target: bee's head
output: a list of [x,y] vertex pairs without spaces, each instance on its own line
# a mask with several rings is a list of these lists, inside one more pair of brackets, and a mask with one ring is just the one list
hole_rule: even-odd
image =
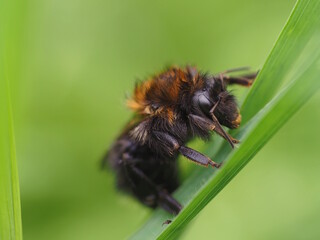
[[215,79],[211,77],[205,80],[205,86],[200,90],[196,91],[192,99],[192,105],[196,112],[201,115],[202,114],[206,115],[209,118],[211,118],[210,111],[216,103],[218,103],[213,113],[218,120],[220,124],[232,129],[239,127],[241,120],[241,116],[235,100],[234,96],[229,93],[225,88],[224,84],[219,79]]

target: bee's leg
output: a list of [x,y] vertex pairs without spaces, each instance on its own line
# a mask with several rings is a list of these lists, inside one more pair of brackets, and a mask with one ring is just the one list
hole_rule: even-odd
[[223,130],[223,129],[214,115],[213,116],[213,122],[211,119],[207,119],[196,115],[190,114],[189,115],[189,119],[196,125],[200,128],[204,130],[209,130],[214,131],[230,143],[231,147],[234,148],[234,144],[239,143],[239,141],[238,140],[233,138],[233,137]]
[[[128,155],[123,158],[128,162],[124,164],[127,169],[127,172],[129,172],[134,175],[141,180],[146,183],[149,187],[153,191],[155,196],[157,196],[157,203],[165,210],[175,215],[179,213],[182,208],[181,204],[172,197],[167,191],[160,189],[159,188],[149,177],[145,175],[146,174],[134,165],[136,164],[131,164],[126,160],[129,160],[130,156]],[[150,206],[154,206],[153,202],[148,203],[148,201],[155,201],[155,199],[141,199],[145,204]],[[132,183],[134,188],[136,188],[136,184]],[[138,162],[134,160],[133,162]]]
[[163,147],[164,145],[164,149],[171,155],[173,155],[175,151],[179,149],[180,145],[178,141],[172,136],[169,134],[163,132],[157,131],[153,131],[153,135],[155,136],[156,140],[160,142]]
[[233,139],[222,127],[218,120],[214,114],[214,111],[219,103],[221,99],[219,97],[219,99],[212,108],[209,112],[211,116],[213,123],[215,126],[215,132],[217,132],[217,133],[228,141],[232,148],[234,148],[234,143],[238,143],[238,140]]
[[182,207],[183,206],[168,193],[169,192],[163,191],[159,191],[159,197],[158,204],[165,210],[175,215],[176,215],[181,211]]
[[257,75],[257,73],[253,73],[249,74],[236,77],[232,76],[233,77],[225,75],[223,77],[223,81],[228,85],[232,84],[236,84],[248,87],[251,86]]
[[189,114],[188,117],[192,124],[195,125],[202,130],[207,131],[214,131],[216,127],[213,123],[213,121],[207,118],[204,118],[200,116],[192,114]]
[[201,153],[193,149],[189,148],[185,146],[181,146],[178,150],[182,155],[189,159],[197,164],[207,167],[210,165],[213,167],[218,168],[221,166],[221,163],[217,163],[213,161],[208,157]]
[[131,166],[131,170],[139,177],[144,181],[154,190],[156,195],[158,196],[158,200],[157,201],[160,206],[165,210],[173,214],[177,215],[180,211],[182,208],[181,204],[170,195],[167,191],[159,189],[154,182],[145,175],[141,170],[134,166]]
[[256,77],[258,73],[258,72],[251,73],[239,76],[232,76],[226,75],[227,73],[239,71],[248,70],[247,66],[243,68],[240,68],[227,70],[218,74],[215,78],[219,78],[225,85],[236,84],[248,87],[251,86]]
[[[222,132],[220,128],[215,128],[215,130],[214,131],[219,135],[229,142],[230,144],[229,140],[234,144],[236,144],[240,142],[240,141],[234,138],[229,134],[225,132]],[[234,145],[231,145],[232,148],[234,148]],[[226,136],[227,134],[227,138]]]
[[244,66],[242,67],[235,68],[229,69],[228,69],[222,72],[223,74],[235,72],[248,71],[250,70],[250,67],[248,66]]
[[205,166],[211,165],[213,167],[220,167],[220,164],[217,163],[211,160],[210,158],[195,150],[187,147],[185,146],[181,146],[176,139],[172,136],[166,133],[157,131],[154,131],[154,133],[160,141],[164,144],[168,146],[171,146],[171,149],[167,148],[169,152],[179,151],[182,155],[194,162],[200,165]]

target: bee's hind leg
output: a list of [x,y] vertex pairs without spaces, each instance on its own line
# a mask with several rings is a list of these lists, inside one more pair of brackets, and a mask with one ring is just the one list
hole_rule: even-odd
[[163,191],[159,191],[159,197],[158,204],[165,210],[175,215],[176,215],[181,211],[182,207],[180,203],[176,200],[167,192],[162,190]]
[[[181,204],[176,200],[165,190],[158,187],[149,177],[145,175],[146,174],[134,165],[136,164],[130,164],[125,160],[125,166],[127,173],[127,177],[130,178],[129,175],[134,174],[136,179],[137,178],[138,178],[148,185],[148,188],[152,190],[154,192],[146,197],[142,197],[137,194],[137,196],[142,202],[151,207],[155,207],[157,204],[165,210],[175,215],[179,213],[182,208]],[[132,180],[131,181],[133,188],[137,188],[137,187]],[[127,155],[127,156],[123,159],[127,159],[131,157]],[[132,162],[138,162],[136,161],[132,160],[134,161]]]

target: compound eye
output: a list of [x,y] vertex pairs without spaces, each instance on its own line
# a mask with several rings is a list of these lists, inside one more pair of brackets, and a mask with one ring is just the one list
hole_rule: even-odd
[[205,94],[202,94],[198,96],[198,104],[203,113],[208,114],[211,109],[213,105],[209,99]]

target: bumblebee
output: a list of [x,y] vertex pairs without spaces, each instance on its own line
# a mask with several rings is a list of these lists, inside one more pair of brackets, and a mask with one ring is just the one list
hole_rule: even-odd
[[208,141],[211,132],[215,132],[229,142],[232,148],[239,142],[227,133],[222,126],[232,129],[238,128],[241,121],[241,116],[234,96],[229,93],[226,88],[230,84],[238,84],[244,86],[250,86],[256,77],[256,73],[233,77],[227,74],[231,72],[247,70],[244,68],[233,69],[214,75],[200,73],[195,67],[187,66],[183,68],[172,67],[148,80],[136,84],[133,95],[127,102],[128,107],[134,112],[134,116],[111,147],[103,161],[103,165],[107,162],[116,173],[117,187],[131,194],[144,204],[152,208],[160,207],[173,214],[178,214],[182,207],[180,203],[170,195],[179,187],[177,159],[179,153],[200,166],[219,168],[220,164],[213,161],[208,157],[197,151],[186,146],[187,141],[197,136]]

